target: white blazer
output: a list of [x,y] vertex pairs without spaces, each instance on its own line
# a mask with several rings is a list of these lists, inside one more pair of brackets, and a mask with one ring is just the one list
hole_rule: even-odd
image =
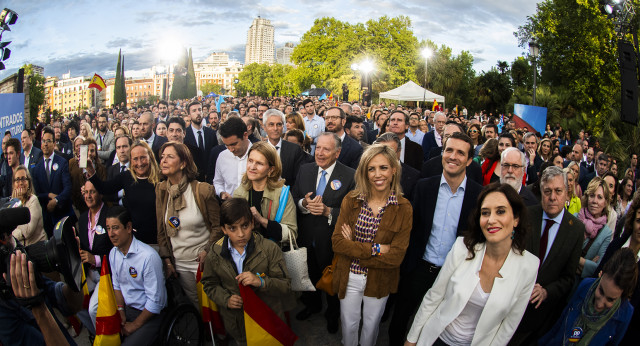
[[[459,237],[448,254],[444,264],[433,286],[424,297],[406,340],[422,346],[432,345],[448,325],[457,318],[468,302],[472,293],[479,282],[479,273],[485,252],[485,244],[477,244],[474,260],[466,260],[469,253],[463,242],[463,238]],[[499,272],[502,278],[495,278],[492,290],[478,322],[471,345],[506,345],[517,328],[526,308],[536,280],[540,259],[525,250],[522,256],[511,250]]]

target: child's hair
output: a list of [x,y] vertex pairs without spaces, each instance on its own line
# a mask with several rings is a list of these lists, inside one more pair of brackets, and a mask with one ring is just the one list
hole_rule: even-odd
[[232,225],[237,222],[243,219],[248,220],[253,220],[252,214],[248,203],[246,199],[240,198],[230,198],[222,203],[221,207],[220,218],[221,225]]

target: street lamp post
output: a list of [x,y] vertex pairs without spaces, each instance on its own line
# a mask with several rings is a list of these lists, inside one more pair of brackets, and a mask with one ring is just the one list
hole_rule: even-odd
[[537,59],[539,55],[539,47],[538,43],[534,40],[532,39],[529,43],[529,48],[530,54],[533,59],[533,92],[532,105],[535,106],[536,104],[537,74]]
[[425,60],[425,83],[424,88],[425,88],[423,96],[423,107],[427,108],[426,107],[426,99],[427,79],[427,72],[428,60],[432,55],[432,51],[429,47],[425,47],[422,51],[421,53]]

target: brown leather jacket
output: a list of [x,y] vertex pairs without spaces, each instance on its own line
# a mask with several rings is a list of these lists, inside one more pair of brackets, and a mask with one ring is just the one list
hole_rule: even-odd
[[[196,198],[196,203],[201,213],[210,233],[209,241],[207,243],[205,249],[209,250],[212,244],[223,236],[220,226],[220,208],[219,203],[216,197],[215,189],[212,185],[194,180],[189,183]],[[158,237],[159,253],[161,258],[170,258],[174,262],[172,246],[166,231],[166,226],[164,218],[169,196],[167,189],[167,184],[159,183],[155,187],[156,197],[156,216],[158,228]]]
[[379,256],[372,256],[372,243],[363,243],[344,238],[342,234],[342,224],[350,225],[353,240],[356,222],[364,201],[348,194],[342,202],[341,209],[332,238],[333,250],[337,260],[333,276],[333,287],[339,298],[344,299],[352,260],[356,258],[360,259],[360,264],[368,269],[367,281],[364,296],[381,298],[397,291],[400,272],[400,267],[408,247],[413,218],[413,210],[409,201],[403,197],[397,197],[399,205],[389,204],[386,208],[374,239],[374,243],[390,245],[390,251]]

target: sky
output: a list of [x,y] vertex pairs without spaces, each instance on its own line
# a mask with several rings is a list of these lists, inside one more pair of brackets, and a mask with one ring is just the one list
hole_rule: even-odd
[[232,58],[244,63],[244,50],[247,32],[254,18],[259,17],[270,19],[275,28],[275,47],[282,47],[286,41],[297,43],[317,18],[330,17],[351,23],[362,22],[386,15],[392,17],[404,15],[411,19],[413,31],[418,40],[431,40],[437,44],[451,47],[455,55],[466,49],[474,56],[474,68],[476,72],[487,71],[500,60],[512,61],[525,53],[525,48],[519,47],[513,32],[535,13],[537,0],[381,0],[377,1],[351,0],[272,0],[268,1],[246,0],[116,0],[100,1],[62,0],[1,0],[0,9],[6,7],[18,13],[19,21],[3,34],[2,41],[10,41],[11,57],[5,61],[6,70],[0,71],[0,81],[14,72],[25,63],[31,63],[44,67],[46,76],[60,76],[70,70],[72,77],[99,74],[106,78],[114,76],[119,48],[124,52],[126,76],[144,75],[152,65],[165,66],[182,47],[192,47],[194,61],[202,60],[212,52],[227,52]]

